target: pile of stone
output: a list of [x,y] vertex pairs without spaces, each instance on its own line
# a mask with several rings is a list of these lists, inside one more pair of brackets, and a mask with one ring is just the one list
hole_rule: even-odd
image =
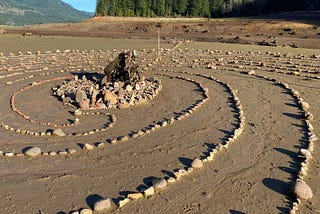
[[140,103],[144,103],[154,98],[158,94],[162,87],[161,82],[158,78],[152,78],[147,80],[143,78],[141,81],[137,82],[133,86],[120,81],[114,82],[109,82],[102,86],[98,84],[93,80],[88,80],[84,74],[80,80],[77,75],[73,80],[68,80],[64,81],[62,85],[58,87],[53,87],[53,95],[57,96],[64,104],[74,106],[84,110],[93,109],[127,108]]

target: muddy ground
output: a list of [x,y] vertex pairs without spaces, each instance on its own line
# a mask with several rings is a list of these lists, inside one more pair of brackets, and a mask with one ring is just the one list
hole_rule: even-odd
[[[288,88],[274,82],[287,83],[289,88],[297,90],[302,98],[311,105],[309,110],[314,116],[312,123],[315,135],[319,135],[320,119],[319,86],[320,70],[319,29],[316,23],[310,23],[256,20],[224,20],[194,23],[161,23],[161,60],[158,60],[156,35],[158,22],[146,24],[139,21],[112,23],[99,19],[76,24],[41,25],[8,30],[9,34],[0,36],[0,79],[1,95],[0,119],[2,126],[0,133],[0,151],[4,152],[0,159],[0,179],[1,183],[0,204],[1,213],[68,213],[91,207],[98,198],[111,198],[113,207],[105,213],[263,213],[288,213],[296,199],[291,190],[298,176],[303,158],[298,156],[299,148],[308,148],[307,133],[304,111]],[[163,88],[153,100],[144,105],[133,106],[127,109],[119,109],[89,112],[109,113],[117,118],[114,126],[107,130],[87,134],[92,130],[99,130],[111,119],[101,114],[79,115],[80,125],[62,128],[66,134],[80,133],[79,136],[58,137],[45,135],[36,136],[56,127],[42,125],[36,122],[66,124],[75,119],[74,107],[64,106],[52,93],[51,88],[63,82],[55,78],[95,72],[101,73],[110,58],[115,58],[121,49],[137,49],[140,69],[147,77],[156,76],[162,80]],[[211,161],[204,162],[204,168],[197,169],[149,197],[131,201],[120,209],[116,205],[130,193],[142,192],[151,185],[152,178],[171,178],[178,169],[189,168],[194,158],[206,158],[209,151],[216,148],[219,144],[228,145],[226,149],[219,150]],[[315,142],[307,174],[303,179],[313,190],[314,197],[309,201],[301,201],[298,213],[318,213],[320,208],[318,177],[320,172],[319,163],[319,148]],[[130,134],[141,130],[145,131],[164,120],[177,117],[205,97],[204,89],[208,90],[208,100],[198,109],[169,125],[152,130],[139,138],[132,138]],[[224,29],[233,29],[223,35],[224,39],[233,39],[237,36],[246,43],[253,43],[264,40],[271,41],[270,36],[276,36],[277,48],[264,45],[232,44],[209,42],[186,42],[185,39],[214,41]],[[233,92],[242,104],[245,119],[243,132],[233,143],[225,144],[240,123],[238,110],[234,104]],[[31,146],[39,147],[44,154],[34,158],[23,156],[24,149]],[[12,109],[12,95],[19,91],[14,100],[15,108],[29,117],[24,118]],[[134,30],[131,34],[127,25],[147,28],[146,32]],[[87,143],[94,146],[89,152],[82,146]],[[32,32],[33,36],[21,36],[24,31]],[[241,28],[250,28],[250,36],[245,36],[249,31],[242,32]],[[76,149],[76,154],[64,153],[69,149]],[[122,136],[129,136],[128,140],[120,140]],[[111,144],[111,139],[118,139],[117,143]],[[289,23],[290,31],[283,28]],[[209,32],[201,32],[204,28],[209,28]],[[113,34],[108,28],[113,26]],[[22,130],[30,131],[23,135]],[[290,47],[294,43],[298,48]]]

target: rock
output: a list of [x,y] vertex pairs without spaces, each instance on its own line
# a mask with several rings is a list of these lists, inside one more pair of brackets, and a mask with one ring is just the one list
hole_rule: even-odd
[[55,136],[57,136],[61,137],[66,135],[60,128],[55,130],[54,130],[52,134]]
[[297,181],[294,187],[294,193],[297,197],[297,198],[305,200],[310,200],[313,196],[312,190],[311,189],[303,180],[299,179],[297,179]]
[[94,204],[94,211],[98,211],[98,212],[100,211],[107,210],[111,208],[111,200],[108,198],[104,199],[102,199],[98,201]]
[[26,151],[24,153],[25,155],[31,157],[35,157],[41,155],[41,149],[37,147],[33,147],[26,149]]
[[126,87],[126,91],[129,92],[131,92],[133,89],[131,85],[127,85]]
[[217,68],[214,63],[208,63],[206,67],[208,69],[216,70]]
[[99,148],[102,149],[103,147],[104,149],[105,145],[103,142],[101,142],[96,145],[98,149]]
[[89,151],[93,150],[94,148],[95,147],[90,144],[86,143],[84,146],[85,149]]
[[72,149],[68,148],[67,150],[66,148],[66,152],[70,154],[76,154],[77,150],[76,152],[76,149]]
[[143,196],[143,194],[141,193],[130,193],[129,195],[128,193],[128,198],[131,199],[135,200],[138,199],[142,198]]
[[106,91],[104,97],[104,102],[107,103],[111,103],[109,104],[113,105],[117,104],[117,99],[115,95],[111,92],[110,91]]
[[118,203],[118,207],[120,208],[124,206],[130,201],[129,198],[125,198],[125,199],[119,201]]
[[148,197],[155,194],[154,187],[150,187],[143,192],[145,197]]
[[302,108],[306,110],[310,108],[309,104],[306,102],[302,102],[301,104]]
[[305,156],[307,158],[312,156],[310,151],[309,151],[306,149],[300,149],[299,153],[303,156]]
[[312,121],[314,118],[313,114],[309,112],[308,111],[305,115],[306,120]]
[[55,156],[57,153],[53,151],[52,151],[50,152],[49,153],[50,156]]
[[4,153],[4,156],[7,157],[13,157],[14,155],[15,154],[11,152],[8,152]]
[[80,214],[92,214],[92,210],[90,209],[82,209],[80,212]]
[[248,75],[255,75],[255,71],[253,70],[252,70],[248,72]]
[[66,151],[58,151],[58,155],[63,156],[69,155],[68,154],[68,152]]
[[91,102],[87,99],[83,100],[82,99],[79,103],[79,105],[80,109],[87,110],[89,109],[89,102]]
[[135,85],[135,89],[139,91],[141,90],[141,88],[139,84],[138,83]]
[[198,158],[196,158],[192,161],[191,166],[193,168],[202,168],[203,166],[203,161]]
[[83,100],[88,100],[88,98],[86,92],[82,90],[78,90],[76,93],[76,102],[79,103]]
[[176,179],[174,177],[170,177],[167,179],[167,183],[171,184],[176,182]]
[[157,190],[165,188],[167,185],[167,181],[165,179],[161,178],[157,178],[153,180],[152,179],[152,184],[155,190]]
[[76,116],[80,116],[82,113],[78,108],[76,111],[75,109],[74,115]]
[[21,35],[26,36],[32,36],[32,33],[30,32],[25,32]]

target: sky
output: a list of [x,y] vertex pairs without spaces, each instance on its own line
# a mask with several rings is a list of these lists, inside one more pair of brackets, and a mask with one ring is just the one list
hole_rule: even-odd
[[91,12],[94,12],[95,10],[96,4],[96,0],[61,0],[69,4],[75,8],[79,10]]

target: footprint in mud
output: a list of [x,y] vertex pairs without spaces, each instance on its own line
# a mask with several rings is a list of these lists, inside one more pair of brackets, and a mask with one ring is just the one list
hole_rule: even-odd
[[183,213],[184,214],[193,214],[200,213],[200,204],[195,202],[192,202],[194,203],[191,203],[184,205],[182,214]]

